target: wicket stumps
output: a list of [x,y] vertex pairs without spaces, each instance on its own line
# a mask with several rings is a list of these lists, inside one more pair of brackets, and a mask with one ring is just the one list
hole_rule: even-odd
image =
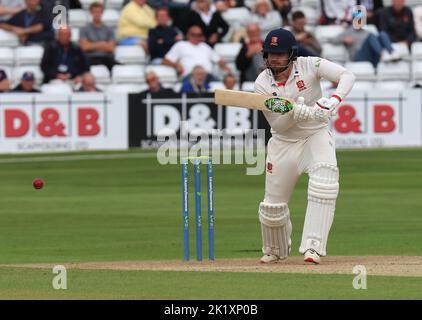
[[193,160],[194,164],[194,173],[195,203],[196,249],[196,257],[198,261],[202,261],[202,208],[201,177],[201,163],[206,159],[207,182],[208,234],[208,256],[209,260],[214,260],[214,214],[213,191],[213,171],[211,158],[207,157],[197,157],[193,158],[187,158],[182,160],[182,206],[183,228],[183,259],[188,262],[189,258],[189,189],[189,160]]

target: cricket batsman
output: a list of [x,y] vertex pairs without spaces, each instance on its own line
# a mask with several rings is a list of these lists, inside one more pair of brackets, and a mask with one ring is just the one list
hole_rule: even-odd
[[[288,203],[296,182],[302,173],[307,173],[309,177],[306,215],[299,252],[304,255],[304,261],[316,264],[320,263],[320,257],[326,256],[326,249],[329,232],[333,221],[336,201],[339,191],[339,174],[335,151],[335,141],[328,127],[328,123],[331,117],[336,115],[336,108],[352,89],[355,78],[353,73],[334,63],[318,57],[297,57],[298,45],[292,33],[282,28],[270,31],[263,44],[263,56],[266,69],[260,73],[255,82],[255,93],[284,97],[296,101],[292,110],[283,114],[264,110],[264,115],[271,127],[272,136],[269,141],[267,148],[265,194],[264,200],[259,204],[259,218],[261,225],[263,252],[262,263],[273,263],[288,257],[291,247],[291,239],[292,227]],[[334,93],[329,97],[322,97],[320,82],[322,78],[338,84]]]

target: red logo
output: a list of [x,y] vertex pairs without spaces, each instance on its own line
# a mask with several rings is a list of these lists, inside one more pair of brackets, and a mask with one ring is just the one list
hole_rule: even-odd
[[272,173],[272,163],[268,162],[267,165],[267,171],[268,173]]
[[299,92],[305,90],[306,88],[305,84],[303,80],[299,80],[301,81],[296,82],[296,84],[298,88]]
[[274,36],[274,37],[271,38],[271,41],[270,46],[278,46],[278,38]]

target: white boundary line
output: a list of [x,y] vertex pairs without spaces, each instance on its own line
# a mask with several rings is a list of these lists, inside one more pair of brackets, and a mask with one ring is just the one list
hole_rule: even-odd
[[104,154],[82,155],[56,156],[43,156],[15,158],[0,158],[0,164],[11,163],[41,162],[64,161],[82,161],[87,160],[110,159],[119,159],[142,158],[156,158],[156,153],[125,153],[121,154]]

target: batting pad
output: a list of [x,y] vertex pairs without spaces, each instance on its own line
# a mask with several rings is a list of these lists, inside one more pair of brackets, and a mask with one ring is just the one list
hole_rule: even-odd
[[287,258],[289,251],[291,230],[290,215],[288,207],[286,203],[271,204],[262,201],[259,206],[259,219],[261,223],[261,227],[263,246],[262,250],[264,254],[274,254],[282,259]]
[[320,163],[309,169],[308,198],[308,202],[301,244],[299,250],[302,254],[309,249],[313,249],[321,256],[326,256],[326,247],[328,236],[334,217],[336,199],[339,191],[339,175],[338,168],[334,165],[326,163]]

